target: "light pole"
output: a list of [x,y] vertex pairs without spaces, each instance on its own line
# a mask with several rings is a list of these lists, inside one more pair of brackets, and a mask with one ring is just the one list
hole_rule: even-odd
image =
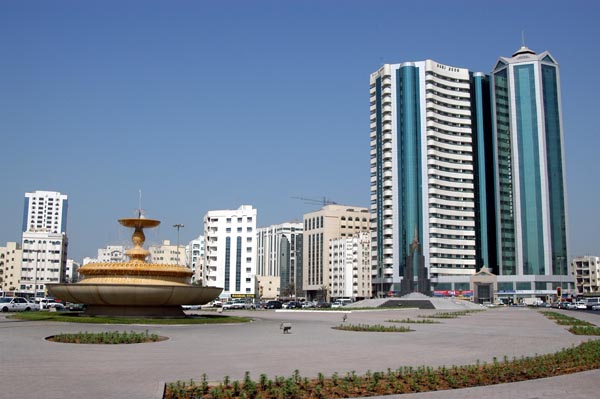
[[177,229],[177,265],[179,265],[179,243],[180,229],[184,227],[184,225],[182,224],[174,224],[173,227]]

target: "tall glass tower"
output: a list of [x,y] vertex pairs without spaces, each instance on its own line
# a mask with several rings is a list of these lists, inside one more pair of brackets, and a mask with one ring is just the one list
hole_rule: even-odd
[[560,95],[559,65],[548,51],[538,54],[523,45],[512,57],[501,57],[496,63],[491,77],[495,189],[499,275],[499,290],[534,290],[555,289],[559,286],[570,288],[567,284],[568,278],[567,227],[564,144]]
[[471,77],[469,70],[428,61],[386,64],[370,76],[371,168],[372,257],[373,291],[379,295],[393,291],[401,294],[414,291],[426,293],[431,289],[469,289],[468,279],[477,269],[473,140]]

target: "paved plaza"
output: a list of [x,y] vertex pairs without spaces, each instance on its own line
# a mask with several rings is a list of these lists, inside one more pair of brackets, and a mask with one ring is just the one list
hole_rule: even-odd
[[[347,315],[346,323],[384,324],[389,319],[414,318],[437,311],[411,309],[342,313],[338,312],[260,311],[232,311],[231,314],[251,316],[256,320],[252,323],[225,325],[133,325],[101,325],[14,321],[0,315],[0,396],[4,398],[131,398],[156,399],[161,397],[165,382],[194,379],[198,382],[204,372],[210,381],[220,381],[225,376],[241,380],[247,370],[256,380],[262,373],[272,376],[290,376],[297,368],[303,376],[312,377],[318,374],[377,371],[404,366],[469,364],[500,359],[555,352],[563,348],[585,341],[591,337],[571,335],[566,329],[531,308],[496,308],[454,319],[441,319],[441,324],[411,324],[414,333],[375,333],[338,331],[331,328],[342,323],[343,315]],[[438,392],[393,396],[405,399],[452,398],[501,398],[505,399],[566,398],[573,399],[595,397],[600,386],[600,371],[595,371],[521,383]],[[128,345],[78,345],[47,342],[44,338],[54,334],[84,331],[145,331],[169,337],[165,342]],[[600,314],[570,312],[569,314],[600,325]],[[279,327],[283,321],[292,324],[291,334],[283,334]]]

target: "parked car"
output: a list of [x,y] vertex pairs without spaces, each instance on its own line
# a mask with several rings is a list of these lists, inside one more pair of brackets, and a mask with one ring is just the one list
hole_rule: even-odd
[[314,306],[317,308],[331,308],[332,306],[333,305],[329,302],[319,302]]
[[268,301],[265,307],[267,309],[282,309],[283,305],[282,302],[274,300],[272,301]]
[[54,309],[57,311],[62,311],[66,309],[66,307],[63,303],[57,302],[47,302],[44,306],[45,309]]
[[201,309],[201,306],[197,304],[192,304],[194,305],[182,305],[182,309],[185,310],[196,310]]
[[223,309],[255,309],[256,305],[250,300],[236,299],[234,300],[226,303],[222,305]]
[[302,304],[300,302],[294,301],[290,301],[289,303],[288,301],[286,308],[289,309],[298,309],[302,308]]
[[40,310],[39,305],[28,301],[27,299],[19,297],[2,297],[0,300],[0,311],[4,312],[13,311],[25,311]]
[[595,311],[600,311],[600,304],[596,305],[593,305],[591,309]]
[[69,311],[83,311],[85,310],[87,306],[84,304],[72,303],[68,303],[67,307]]

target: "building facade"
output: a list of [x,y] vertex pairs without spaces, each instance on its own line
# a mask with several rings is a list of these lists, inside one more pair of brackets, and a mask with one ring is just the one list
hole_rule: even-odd
[[67,259],[66,266],[66,278],[65,278],[67,283],[75,283],[79,281],[79,275],[78,271],[82,264],[72,259]]
[[600,257],[596,256],[583,256],[574,258],[571,263],[571,267],[575,275],[577,294],[600,294]]
[[333,300],[342,298],[355,300],[367,299],[371,297],[371,237],[369,232],[361,232],[349,237],[335,239],[329,240],[330,278],[329,289]]
[[517,297],[532,294],[536,296],[551,295],[560,286],[563,292],[574,291],[573,278],[569,269],[567,241],[567,224],[564,144],[560,92],[559,65],[548,51],[538,54],[524,46],[510,57],[500,57],[495,66],[491,77],[494,157],[495,161],[495,184],[493,188],[497,212],[498,272],[498,290]]
[[257,211],[251,205],[243,205],[235,210],[221,210],[209,211],[204,217],[204,236],[205,240],[204,269],[203,273],[205,285],[210,286],[222,287],[224,292],[220,295],[224,298],[233,297],[254,297],[256,290],[256,225]]
[[[449,286],[459,281],[465,283],[476,271],[475,199],[471,83],[471,74],[468,69],[454,67],[428,60],[385,65],[370,76],[371,185],[373,285],[379,295],[401,291],[403,275],[418,276],[419,270],[406,270],[409,259],[423,259],[433,285]],[[411,244],[417,244],[420,253],[411,255]],[[421,292],[428,292],[431,287],[416,287]]]
[[304,224],[303,251],[303,289],[306,293],[307,298],[311,299],[327,300],[331,298],[329,290],[330,283],[329,266],[330,262],[329,253],[329,242],[333,239],[350,237],[357,233],[370,230],[369,212],[367,208],[355,207],[344,205],[330,204],[317,211],[305,214],[303,218]]
[[204,236],[200,235],[200,236],[193,240],[189,242],[186,248],[188,263],[188,265],[194,273],[192,280],[193,283],[203,281],[203,268],[202,264],[204,255]]
[[18,290],[21,275],[22,261],[22,250],[19,244],[15,242],[7,242],[5,246],[0,247],[0,295],[4,295],[8,293],[13,293]]
[[106,262],[112,263],[115,262],[124,262],[128,261],[128,257],[125,254],[125,247],[121,245],[109,245],[103,248],[99,248],[97,252],[98,256],[96,261],[105,263]]
[[278,286],[280,295],[286,297],[296,297],[303,296],[302,285],[302,279],[303,223],[284,223],[257,229],[257,275],[268,277],[279,277],[279,282]]
[[174,265],[187,265],[187,255],[185,246],[171,244],[170,240],[163,240],[162,244],[156,245],[152,245],[148,247],[149,254],[148,261],[150,263],[156,263]]
[[68,242],[67,229],[68,196],[58,192],[46,191],[37,191],[25,194],[22,240],[22,248],[23,254],[21,276],[18,290],[25,294],[40,297],[46,296],[45,283],[57,283],[66,281],[66,269]]

